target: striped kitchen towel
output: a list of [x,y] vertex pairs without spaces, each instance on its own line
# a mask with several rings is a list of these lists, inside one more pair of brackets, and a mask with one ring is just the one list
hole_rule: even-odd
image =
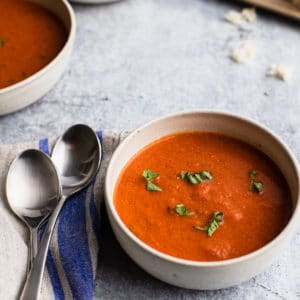
[[[47,260],[47,270],[44,275],[41,299],[92,299],[97,265],[99,232],[100,210],[103,199],[103,190],[104,176],[107,164],[115,148],[119,142],[121,135],[111,132],[106,133],[98,132],[98,136],[102,143],[103,151],[102,164],[99,172],[91,184],[85,189],[68,200],[61,211],[51,242]],[[10,145],[0,145],[0,177],[1,181],[0,194],[0,299],[17,299],[23,286],[26,275],[28,234],[28,230],[20,220],[13,214],[8,205],[5,196],[5,180],[9,164],[18,153],[28,148],[38,148],[49,155],[56,139],[44,139],[40,141],[28,144]]]

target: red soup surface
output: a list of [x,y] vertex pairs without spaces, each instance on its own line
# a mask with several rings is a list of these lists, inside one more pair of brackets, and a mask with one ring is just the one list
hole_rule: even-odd
[[61,21],[54,15],[40,5],[24,0],[0,0],[0,88],[4,88],[20,81],[30,76],[38,71],[48,64],[58,53],[62,48],[66,41],[67,37],[67,33],[65,28]]
[[292,207],[289,189],[283,175],[273,162],[265,155],[253,147],[241,141],[218,133],[200,132],[186,132],[166,136],[150,144],[135,155],[127,164],[119,177],[114,194],[114,203],[118,213],[125,224],[138,238],[150,246],[164,253],[180,258],[199,261],[216,261],[242,256],[260,248],[277,236],[287,223],[291,215]]

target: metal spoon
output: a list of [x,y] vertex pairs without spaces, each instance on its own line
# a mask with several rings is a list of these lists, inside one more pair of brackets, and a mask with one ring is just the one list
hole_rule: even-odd
[[61,196],[61,191],[58,176],[54,166],[49,157],[40,151],[36,150],[26,150],[17,156],[10,166],[6,180],[6,193],[8,202],[12,210],[27,226],[30,232],[30,244],[28,248],[29,254],[27,267],[29,272],[34,258],[37,252],[38,228],[54,209],[58,202]]
[[50,217],[48,223],[41,241],[39,249],[21,295],[21,299],[26,300],[34,300],[38,298],[48,250],[50,241],[57,218],[63,205],[69,196],[81,190],[89,184],[96,174],[100,166],[101,158],[101,145],[96,135],[92,129],[85,125],[74,125],[65,132],[58,140],[53,150],[52,157],[54,163],[58,171],[61,180],[63,197],[59,202],[53,213]]

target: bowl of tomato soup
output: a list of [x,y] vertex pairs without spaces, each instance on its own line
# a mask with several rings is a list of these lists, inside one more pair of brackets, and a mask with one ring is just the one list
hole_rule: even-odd
[[108,166],[105,187],[106,208],[112,228],[120,244],[131,258],[144,269],[158,279],[177,286],[192,289],[208,290],[224,288],[244,282],[264,270],[284,249],[299,222],[299,169],[295,158],[286,145],[272,132],[253,121],[230,113],[207,111],[194,111],[170,115],[151,122],[139,128],[132,133],[119,145]]
[[60,77],[67,63],[72,48],[75,35],[75,19],[73,11],[67,0],[1,0],[0,5],[0,115],[6,114],[22,108],[32,103],[37,100],[50,90]]

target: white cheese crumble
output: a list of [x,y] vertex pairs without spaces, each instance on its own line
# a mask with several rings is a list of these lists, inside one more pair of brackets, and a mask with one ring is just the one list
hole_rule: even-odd
[[292,75],[292,72],[290,67],[280,64],[272,64],[267,71],[267,75],[275,77],[283,81],[286,81],[290,79]]
[[232,10],[228,12],[225,16],[225,20],[235,25],[241,25],[243,22],[243,18],[241,14],[242,13],[240,13],[236,11]]
[[231,59],[236,62],[239,63],[246,63],[253,57],[255,52],[254,49],[254,48],[250,42],[248,41],[241,47],[234,50],[233,51],[231,55]]
[[254,22],[256,19],[256,10],[253,8],[246,8],[242,10],[241,14],[244,19],[248,22]]
[[225,20],[233,24],[238,26],[243,24],[245,21],[248,22],[254,22],[256,19],[256,12],[254,8],[245,8],[240,12],[233,10],[228,11],[228,12],[225,16]]

